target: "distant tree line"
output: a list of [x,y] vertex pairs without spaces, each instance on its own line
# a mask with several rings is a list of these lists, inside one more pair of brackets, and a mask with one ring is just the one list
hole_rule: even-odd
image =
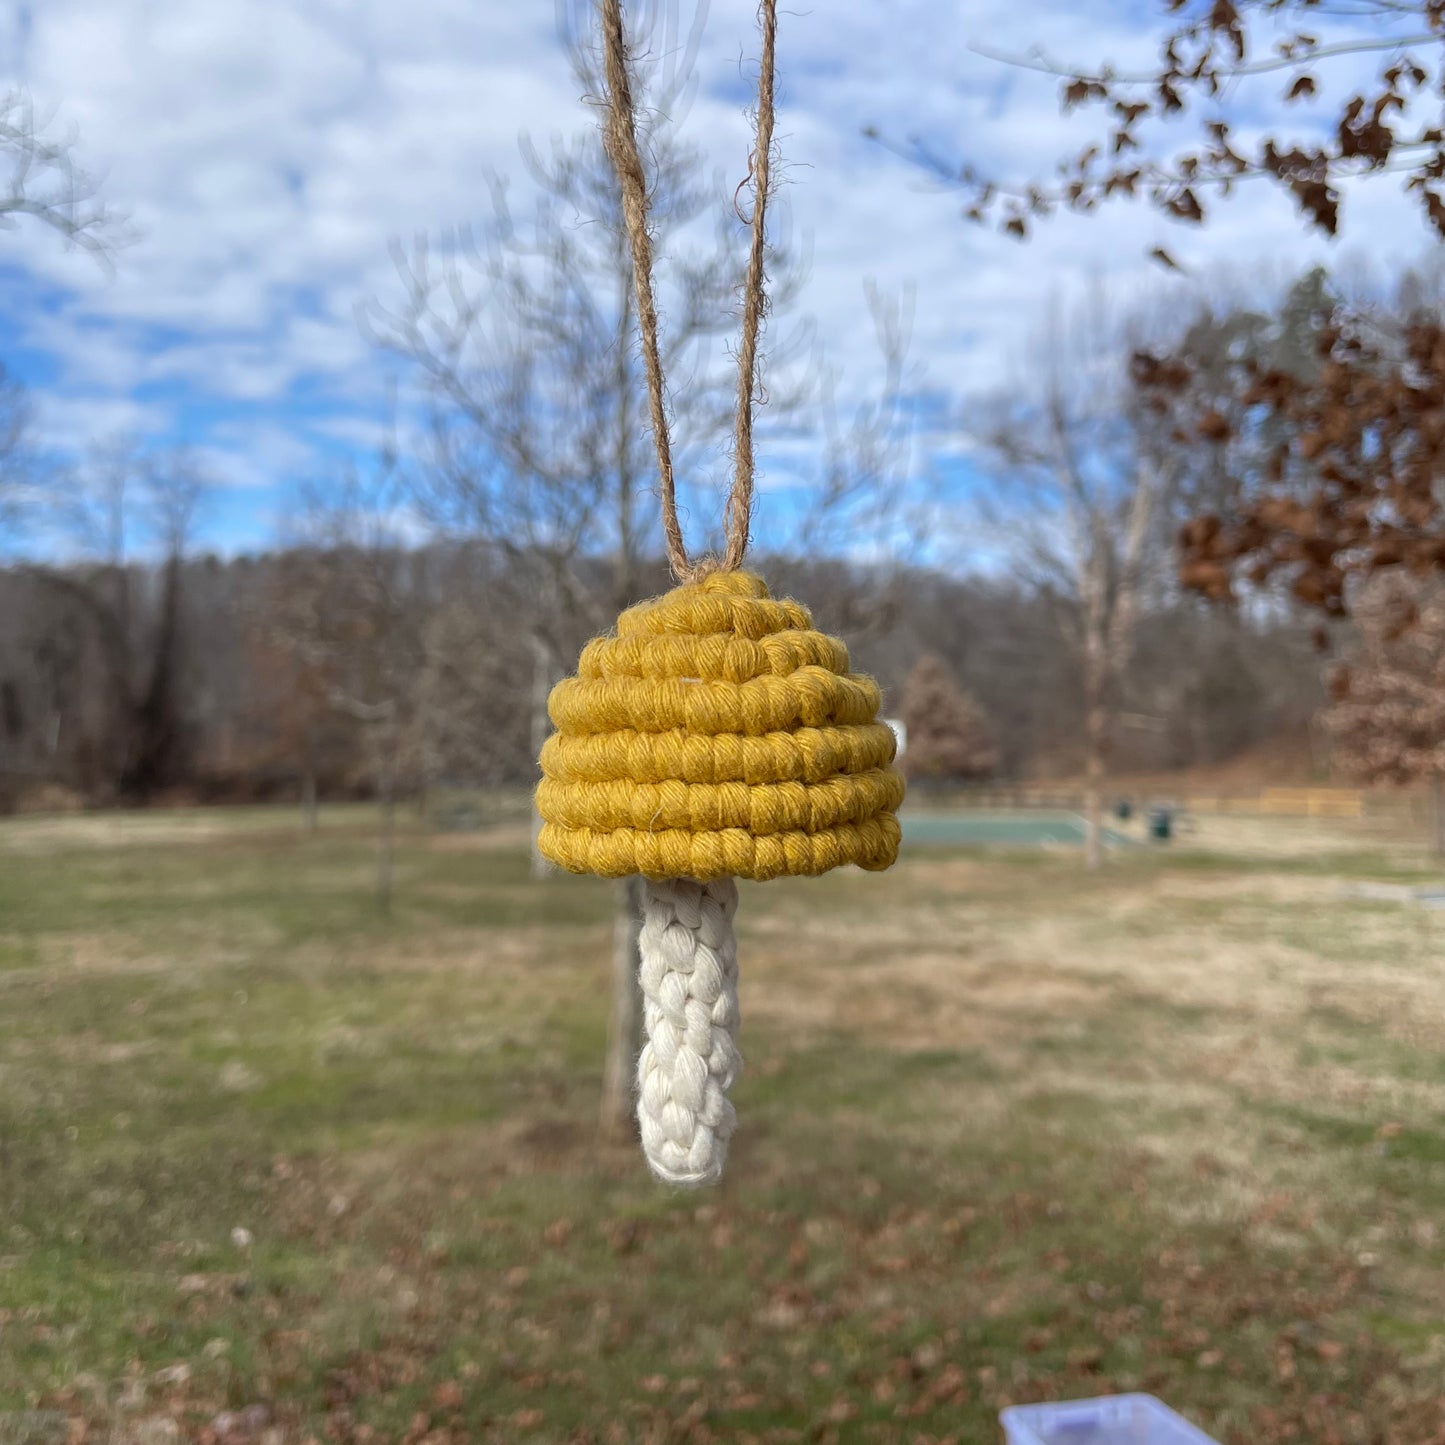
[[[57,785],[92,804],[179,799],[253,800],[409,794],[441,781],[521,786],[534,777],[532,616],[524,574],[531,564],[480,542],[440,542],[412,548],[360,535],[260,555],[0,570],[0,797],[9,807]],[[1078,658],[1055,623],[1050,604],[1015,579],[953,576],[920,567],[893,578],[873,617],[857,617],[857,599],[881,595],[873,569],[839,562],[768,558],[759,564],[778,588],[805,596],[823,625],[853,632],[854,664],[879,676],[894,712],[904,708],[904,681],[924,653],[970,696],[987,737],[988,772],[1014,777],[1078,769],[1082,723]],[[1214,763],[1286,731],[1303,734],[1321,699],[1320,666],[1303,623],[1219,612],[1181,597],[1141,618],[1138,644],[1123,674],[1115,765],[1157,769]],[[613,580],[602,560],[578,570],[578,586],[605,603]],[[659,557],[641,568],[653,586],[665,585]]]

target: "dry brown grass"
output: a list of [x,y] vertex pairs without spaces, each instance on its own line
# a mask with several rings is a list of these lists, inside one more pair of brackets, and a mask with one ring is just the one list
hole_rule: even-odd
[[727,1185],[704,1200],[658,1192],[627,1144],[598,1140],[593,1125],[605,1015],[612,890],[580,879],[528,880],[520,826],[492,835],[403,833],[394,918],[370,910],[371,840],[347,820],[309,840],[285,817],[193,820],[63,820],[0,826],[0,999],[0,1402],[49,1408],[98,1430],[118,1419],[213,1445],[223,1411],[264,1404],[279,1442],[439,1442],[990,1441],[1002,1403],[1143,1387],[1161,1393],[1231,1444],[1428,1442],[1445,1426],[1445,1224],[1445,916],[1344,891],[1424,868],[1411,846],[1332,826],[1324,843],[1289,822],[1262,823],[1175,849],[1126,851],[1097,879],[1066,855],[909,852],[893,873],[747,887],[741,917],[745,1076],[737,1092],[743,1123]]

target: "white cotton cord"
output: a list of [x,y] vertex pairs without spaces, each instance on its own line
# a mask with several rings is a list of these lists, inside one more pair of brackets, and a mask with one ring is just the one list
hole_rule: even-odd
[[736,1040],[740,1019],[737,994],[738,974],[733,920],[738,898],[736,880],[725,878],[706,883],[683,879],[646,883],[640,939],[640,971],[646,1040],[638,1060],[638,1116],[644,1153],[653,1172],[665,1182],[690,1187],[719,1182],[737,1117],[726,1093],[742,1068]]

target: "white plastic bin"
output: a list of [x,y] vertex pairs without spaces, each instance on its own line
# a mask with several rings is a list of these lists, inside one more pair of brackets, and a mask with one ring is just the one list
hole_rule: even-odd
[[1008,1445],[1219,1445],[1215,1441],[1150,1395],[1132,1394],[1069,1402],[1012,1407],[1000,1414]]

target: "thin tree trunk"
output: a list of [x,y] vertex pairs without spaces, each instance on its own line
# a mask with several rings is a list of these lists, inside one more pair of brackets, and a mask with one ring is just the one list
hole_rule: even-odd
[[319,830],[319,813],[315,769],[308,763],[303,771],[301,794],[301,806],[305,831],[314,834]]
[[376,897],[379,910],[384,917],[390,917],[392,904],[395,849],[395,813],[394,742],[388,739],[380,773],[379,799],[381,812],[378,828],[377,847]]
[[[537,758],[549,734],[550,726],[547,710],[547,701],[551,686],[552,670],[550,649],[541,637],[534,635],[532,639],[533,665],[530,693],[530,725],[533,756]],[[534,798],[531,807],[530,877],[535,880],[546,878],[551,873],[551,865],[541,852],[539,844],[542,820]]]
[[1083,642],[1083,668],[1085,767],[1084,816],[1085,820],[1084,862],[1087,870],[1098,870],[1105,861],[1103,825],[1103,793],[1105,783],[1109,696],[1108,644],[1105,613],[1102,603],[1102,583],[1095,582],[1098,590],[1089,600]]
[[1101,702],[1091,701],[1088,707],[1086,723],[1085,795],[1084,799],[1085,833],[1084,861],[1086,869],[1092,871],[1101,868],[1105,858],[1103,825],[1105,770],[1104,744],[1105,740],[1105,711]]
[[615,919],[612,976],[612,1006],[604,1071],[600,1121],[603,1134],[612,1139],[624,1137],[634,1128],[633,1096],[636,1062],[640,1049],[641,1019],[640,987],[638,983],[639,947],[644,884],[641,878],[633,876],[620,881],[617,888],[617,911]]
[[1445,773],[1436,771],[1431,778],[1433,852],[1438,857],[1445,857]]
[[149,680],[135,713],[136,748],[127,774],[121,778],[121,789],[145,800],[170,781],[181,780],[185,764],[179,755],[180,733],[177,714],[176,677],[181,630],[182,558],[177,551],[166,558],[162,575],[162,594]]

